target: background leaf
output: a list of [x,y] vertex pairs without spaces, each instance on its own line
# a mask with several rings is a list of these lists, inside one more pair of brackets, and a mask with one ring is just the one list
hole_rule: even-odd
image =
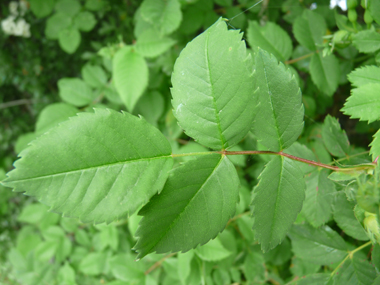
[[259,88],[257,94],[260,103],[256,109],[257,112],[253,126],[253,132],[257,137],[259,142],[269,150],[274,151],[279,151],[288,147],[295,141],[302,132],[304,111],[302,102],[301,93],[296,80],[283,64],[278,62],[276,58],[260,48],[255,55],[255,77],[256,83]]
[[60,13],[56,13],[49,17],[46,22],[45,33],[45,34],[48,39],[58,39],[61,31],[69,27],[71,23],[72,19],[68,16],[64,14]]
[[295,21],[293,25],[293,32],[295,37],[300,44],[305,47],[312,51],[318,50],[318,47],[322,46],[323,40],[323,36],[325,35],[327,27],[325,20],[322,16],[315,12],[307,9],[306,8],[303,12],[302,16],[298,17]]
[[218,233],[222,231],[234,213],[239,196],[238,192],[239,180],[234,166],[227,157],[214,154],[202,156],[189,161],[172,171],[161,194],[154,196],[148,204],[140,210],[139,215],[144,216],[136,233],[138,239],[135,249],[139,254],[138,258],[143,257],[147,254],[153,252],[162,253],[180,251],[184,252],[203,244],[216,237]]
[[178,28],[180,24],[182,19],[182,15],[180,3],[176,0],[144,0],[140,7],[140,12],[143,19],[157,27],[163,36],[164,35],[170,34]]
[[267,251],[273,248],[280,243],[281,243],[292,224],[295,220],[302,207],[302,204],[305,197],[305,184],[302,173],[294,161],[280,156],[275,156],[265,167],[264,171],[260,175],[260,180],[254,190],[252,205],[252,214],[254,218],[254,222],[253,229],[255,233],[255,239],[258,240],[263,251]]
[[66,120],[70,117],[74,116],[80,111],[71,105],[64,103],[56,103],[49,105],[41,111],[37,120],[35,129],[37,133],[42,133],[62,122]]
[[279,26],[272,22],[266,22],[265,26],[261,26],[255,21],[250,21],[248,25],[247,34],[246,32],[248,42],[252,49],[259,47],[274,55],[278,60],[283,61],[288,60],[292,53],[292,43],[290,38],[288,34]]
[[336,232],[327,226],[316,229],[308,225],[293,225],[293,226],[289,234],[290,235],[293,247],[293,251],[297,257],[316,264],[325,265],[329,265],[333,263],[341,261],[347,254],[347,248],[344,239]]
[[147,87],[149,74],[147,63],[141,55],[128,46],[126,46],[119,50],[114,57],[113,62],[113,74],[114,84],[116,89],[119,93],[122,100],[126,106],[129,111],[133,111],[134,107],[146,88]]
[[354,211],[355,203],[347,200],[347,198],[344,192],[340,192],[335,194],[335,200],[333,205],[334,213],[334,219],[337,223],[340,228],[348,235],[356,239],[365,241],[369,240],[364,229],[360,223],[354,215]]
[[354,285],[358,284],[363,285],[372,285],[376,277],[376,272],[375,270],[368,261],[355,255],[353,257],[345,261],[343,265],[338,269],[337,274],[333,275],[334,284],[341,284]]
[[317,53],[319,54],[315,54],[311,57],[310,66],[310,73],[313,81],[319,89],[325,94],[331,97],[335,92],[338,86],[340,75],[340,70],[339,63],[337,59],[334,55],[330,55],[323,57],[321,53]]
[[81,41],[81,36],[79,31],[75,28],[67,28],[59,32],[59,38],[58,36],[59,43],[62,49],[66,52],[70,54],[74,53],[78,47]]
[[81,72],[83,79],[89,86],[96,88],[100,88],[105,86],[107,82],[107,76],[103,69],[98,65],[87,64],[82,67]]
[[59,94],[62,99],[68,103],[78,107],[88,105],[94,100],[96,95],[92,92],[88,85],[82,80],[78,78],[63,78],[58,81]]
[[361,52],[366,53],[370,53],[375,52],[380,49],[380,34],[378,33],[373,29],[369,30],[360,31],[352,36],[353,38],[353,45]]
[[95,17],[91,12],[87,11],[83,11],[79,13],[78,13],[73,20],[76,28],[82,31],[87,32],[91,31],[93,29],[97,22]]
[[[15,188],[15,191],[24,192],[35,197],[42,202],[50,206],[52,210],[69,217],[77,217],[86,222],[110,222],[131,214],[148,201],[150,197],[162,189],[172,165],[170,145],[157,129],[151,126],[146,122],[127,113],[122,114],[110,110],[96,109],[96,113],[82,113],[53,129],[33,142],[31,146],[20,154],[21,158],[15,164],[16,169],[10,172],[7,179],[3,182],[6,186]],[[38,156],[38,160],[33,159]]]
[[195,253],[203,260],[208,261],[219,261],[231,255],[232,253],[225,248],[222,244],[218,238],[217,238],[213,240],[212,240],[206,244],[195,249]]
[[201,144],[214,149],[226,149],[240,142],[248,132],[254,117],[254,107],[256,103],[256,99],[253,93],[254,89],[252,73],[248,68],[248,59],[245,44],[241,39],[242,35],[237,31],[232,30],[228,31],[225,22],[220,19],[216,23],[186,46],[182,51],[175,64],[172,76],[172,103],[176,117],[180,125],[188,135],[192,137]]
[[29,1],[30,5],[30,8],[32,11],[36,16],[36,17],[41,18],[45,17],[51,13],[54,7],[55,1],[56,0],[31,0]]
[[136,45],[136,49],[141,55],[145,57],[152,58],[156,57],[162,54],[168,50],[171,46],[175,44],[176,41],[171,38],[162,36],[157,30],[153,29],[148,29],[140,34],[137,40]]
[[343,157],[348,154],[349,150],[349,143],[348,138],[345,131],[341,129],[339,123],[337,119],[327,115],[324,122],[322,129],[322,138],[326,147],[331,154],[337,157]]
[[303,205],[302,213],[304,214],[308,222],[315,227],[318,227],[328,222],[331,217],[332,211],[332,203],[334,199],[335,189],[334,183],[328,179],[328,171],[320,169],[322,170],[316,170],[309,175],[305,177],[306,183],[306,196]]

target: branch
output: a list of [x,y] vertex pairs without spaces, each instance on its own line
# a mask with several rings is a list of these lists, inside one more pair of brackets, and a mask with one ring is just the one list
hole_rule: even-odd
[[15,106],[21,105],[30,104],[34,103],[34,100],[22,99],[18,100],[17,100],[4,103],[0,104],[0,109],[4,109]]

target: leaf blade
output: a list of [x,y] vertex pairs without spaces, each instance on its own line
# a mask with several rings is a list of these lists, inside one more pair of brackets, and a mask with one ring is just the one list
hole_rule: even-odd
[[[171,149],[169,144],[159,131],[143,120],[128,114],[109,110],[96,109],[95,113],[81,113],[53,129],[33,142],[31,146],[19,154],[22,158],[15,162],[16,169],[10,172],[7,179],[3,183],[7,186],[36,197],[42,202],[51,206],[52,211],[58,212],[70,217],[76,217],[86,222],[110,222],[131,214],[148,201],[149,198],[162,189],[172,165]],[[133,133],[129,127],[134,126]],[[61,143],[64,138],[65,144]]]
[[138,252],[138,259],[152,252],[162,253],[172,251],[180,251],[185,252],[195,247],[199,244],[203,245],[223,230],[230,217],[234,214],[239,195],[238,190],[239,182],[236,171],[232,163],[225,157],[218,155],[206,155],[187,162],[173,171],[160,195],[154,196],[151,201],[138,213],[143,216],[136,234],[139,238],[135,248]]
[[142,56],[138,53],[134,51],[131,47],[127,46],[117,52],[113,59],[113,74],[114,84],[116,89],[119,93],[122,100],[126,106],[129,111],[133,111],[134,108],[138,100],[142,95],[148,84],[149,70],[146,62]]
[[255,57],[256,69],[255,74],[257,85],[260,89],[257,91],[260,103],[256,109],[257,112],[253,126],[253,131],[257,137],[259,142],[269,150],[274,151],[279,151],[288,147],[295,141],[301,133],[303,128],[303,120],[304,112],[300,90],[296,81],[291,72],[285,68],[283,64],[278,62],[276,58],[263,50],[259,49]]
[[252,213],[254,220],[253,229],[255,233],[255,239],[261,243],[261,247],[265,252],[273,248],[283,240],[286,234],[295,220],[297,215],[301,210],[303,201],[305,197],[304,191],[305,187],[302,173],[296,164],[291,160],[280,156],[276,156],[267,164],[264,170],[260,175],[260,180],[258,184],[254,189],[252,205],[253,208]]
[[172,79],[173,88],[171,90],[173,98],[172,102],[177,120],[186,133],[200,143],[214,149],[225,149],[238,143],[248,132],[254,117],[253,110],[256,104],[253,92],[252,72],[248,70],[247,63],[248,59],[245,44],[241,41],[242,35],[235,31],[228,31],[225,22],[219,19],[216,23],[186,46],[175,63]]

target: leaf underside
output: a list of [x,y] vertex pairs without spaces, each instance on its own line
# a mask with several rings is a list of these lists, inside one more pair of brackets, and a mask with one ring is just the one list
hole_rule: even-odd
[[222,231],[234,213],[239,197],[239,179],[233,165],[227,157],[218,155],[205,155],[189,161],[172,171],[163,190],[159,195],[155,195],[151,200],[138,214],[143,216],[136,234],[138,240],[135,249],[139,252],[138,259],[152,252],[163,253],[180,251],[184,252],[203,244],[216,237],[218,233]]
[[171,90],[173,98],[172,102],[175,116],[186,133],[200,143],[208,147],[219,150],[233,146],[243,139],[248,132],[254,118],[254,108],[258,99],[254,96],[254,88],[251,67],[247,66],[250,58],[246,53],[245,43],[241,40],[242,34],[234,30],[228,31],[226,23],[220,18],[214,25],[196,38],[185,47],[176,61],[172,78],[173,87]]
[[252,203],[253,209],[252,214],[254,218],[254,222],[253,229],[255,233],[255,237],[259,242],[263,251],[267,251],[275,247],[282,241],[301,210],[303,201],[305,197],[305,185],[302,172],[293,160],[280,156],[276,156],[267,164],[264,170],[260,175],[260,179],[258,184],[254,189],[254,194]]
[[15,191],[23,192],[27,195],[34,196],[41,202],[51,206],[51,211],[57,212],[69,217],[76,217],[85,222],[111,222],[118,219],[127,217],[147,202],[153,195],[161,190],[168,176],[168,172],[172,166],[171,148],[168,142],[162,134],[144,120],[133,116],[127,113],[119,113],[111,110],[95,109],[95,113],[81,113],[56,127],[32,142],[30,147],[20,153],[20,159],[15,162],[15,169],[8,174],[8,178],[3,182],[6,186],[15,188]]

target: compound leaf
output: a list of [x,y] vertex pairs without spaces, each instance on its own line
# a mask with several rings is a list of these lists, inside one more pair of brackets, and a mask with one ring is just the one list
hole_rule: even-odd
[[331,55],[323,57],[321,53],[317,53],[319,54],[315,54],[311,57],[310,66],[310,71],[311,77],[316,86],[324,93],[329,96],[332,96],[336,90],[338,86],[340,77],[340,70],[339,63],[337,59],[334,55]]
[[144,120],[133,116],[127,113],[119,113],[111,110],[101,109],[95,109],[95,113],[81,113],[51,130],[32,142],[30,147],[20,153],[20,159],[15,162],[15,169],[10,172],[3,184],[25,194],[34,196],[43,203],[51,206],[51,210],[69,217],[77,217],[85,222],[108,222],[127,217],[143,205],[157,192],[161,191],[172,165],[171,149],[169,143],[159,131]]
[[333,263],[341,261],[347,254],[347,248],[344,240],[337,232],[333,231],[330,227],[326,226],[319,228],[314,228],[306,224],[304,225],[294,225],[289,233],[292,241],[293,251],[297,257],[316,264],[325,265],[329,265]]
[[113,62],[113,75],[114,83],[115,87],[127,108],[131,112],[134,108],[137,102],[143,93],[146,87],[147,87],[149,74],[147,63],[141,55],[128,46],[126,46],[118,51],[114,57]]
[[306,195],[302,211],[308,222],[315,227],[318,227],[326,223],[331,218],[332,210],[332,203],[334,198],[333,194],[335,191],[335,187],[333,182],[328,179],[328,174],[326,170],[316,170],[306,177]]
[[255,231],[255,237],[261,244],[261,248],[266,252],[281,243],[292,224],[295,220],[302,207],[302,204],[305,197],[305,185],[302,172],[293,160],[280,156],[276,156],[267,164],[264,170],[260,175],[260,179],[258,185],[254,188],[253,201],[252,203],[253,209],[252,213],[254,218],[253,230]]
[[318,50],[316,49],[321,46],[323,42],[323,36],[325,35],[327,27],[324,18],[319,14],[310,10],[304,10],[303,14],[294,21],[293,28],[294,36],[301,45],[307,48],[312,51]]
[[247,31],[247,38],[249,43],[252,48],[256,48],[259,47],[271,53],[279,60],[283,61],[289,59],[292,53],[292,43],[290,38],[288,34],[279,26],[271,22],[267,22],[265,26],[261,26],[255,21],[250,21]]
[[380,83],[371,83],[358,87],[360,88],[353,89],[350,97],[346,101],[343,108],[341,110],[344,114],[349,115],[353,118],[358,118],[361,120],[367,121],[370,123],[380,119],[380,96],[379,98],[380,90]]
[[147,205],[140,210],[139,215],[143,216],[136,234],[138,240],[135,246],[140,258],[152,252],[162,253],[180,251],[184,252],[203,244],[216,237],[218,233],[222,231],[234,213],[239,197],[239,180],[236,170],[227,157],[215,154],[202,156],[187,162],[172,171],[160,195],[155,195]]
[[96,88],[100,88],[105,86],[107,81],[107,76],[104,70],[98,65],[93,65],[88,63],[82,67],[81,72],[83,79],[89,86]]
[[349,81],[356,87],[358,87],[371,83],[380,83],[380,67],[374,66],[363,66],[365,67],[358,68],[351,72],[348,76]]
[[253,126],[253,131],[257,137],[259,142],[269,150],[274,151],[279,151],[288,147],[295,141],[302,132],[304,111],[300,90],[296,80],[291,71],[286,69],[282,63],[278,63],[277,59],[272,55],[261,49],[256,52],[255,61],[256,68],[255,75],[256,83],[259,88],[258,92],[259,102],[256,112],[257,112]]
[[339,123],[337,119],[327,115],[324,122],[322,129],[322,138],[327,149],[331,154],[337,157],[344,157],[349,151],[349,143],[348,138],[345,131],[341,129]]
[[147,22],[152,24],[160,31],[162,35],[166,35],[171,33],[177,29],[182,21],[182,17],[181,6],[178,0],[144,0],[140,7],[141,17]]
[[226,149],[236,144],[243,139],[249,130],[254,118],[254,108],[256,104],[252,74],[247,65],[249,57],[247,56],[245,43],[241,40],[242,34],[234,30],[228,31],[226,23],[220,18],[215,24],[188,44],[182,51],[174,66],[174,71],[172,77],[172,104],[174,108],[175,115],[184,131],[201,144],[214,149]]

